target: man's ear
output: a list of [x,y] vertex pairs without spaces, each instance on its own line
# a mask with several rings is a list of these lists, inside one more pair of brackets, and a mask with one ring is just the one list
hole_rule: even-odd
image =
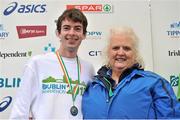
[[86,34],[83,34],[83,40],[85,40],[86,36]]
[[60,33],[57,29],[55,32],[55,33],[57,37],[60,37]]

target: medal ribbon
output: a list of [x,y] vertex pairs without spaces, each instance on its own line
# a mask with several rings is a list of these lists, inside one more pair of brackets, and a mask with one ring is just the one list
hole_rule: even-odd
[[74,88],[72,86],[72,80],[69,76],[67,69],[64,62],[62,58],[59,54],[57,50],[56,53],[56,54],[59,62],[61,66],[61,70],[62,69],[65,76],[65,80],[68,85],[69,88],[70,86],[70,91],[72,95],[73,103],[74,106],[74,102],[76,98],[76,97],[79,92],[80,77],[80,65],[79,60],[77,55],[76,58],[77,64],[78,78],[78,84],[77,82]]

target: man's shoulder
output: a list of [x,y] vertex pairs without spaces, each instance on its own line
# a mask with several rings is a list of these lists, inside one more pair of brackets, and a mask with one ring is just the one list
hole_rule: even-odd
[[86,69],[86,71],[91,71],[89,72],[93,73],[93,76],[95,74],[95,70],[93,64],[89,61],[83,59],[79,59],[80,61],[80,62],[82,69]]
[[49,53],[39,54],[34,56],[29,60],[35,61],[33,60],[37,61],[35,60],[41,60],[50,59],[54,58],[55,54],[56,53],[50,52]]
[[89,66],[93,66],[91,62],[84,59],[79,58],[81,64],[84,64]]
[[42,63],[46,61],[47,62],[48,61],[52,61],[56,60],[56,58],[55,53],[51,52],[50,53],[40,54],[32,56],[27,62],[26,64],[30,64],[28,65],[33,64]]

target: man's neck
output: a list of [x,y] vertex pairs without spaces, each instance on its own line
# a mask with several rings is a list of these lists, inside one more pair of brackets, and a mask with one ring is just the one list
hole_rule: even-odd
[[73,58],[75,58],[77,56],[77,52],[75,51],[70,51],[59,49],[58,52],[62,57]]

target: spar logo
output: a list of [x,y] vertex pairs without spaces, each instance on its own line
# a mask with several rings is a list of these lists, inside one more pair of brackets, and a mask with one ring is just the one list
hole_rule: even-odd
[[112,11],[112,5],[110,4],[81,4],[79,5],[67,5],[66,8],[68,9],[75,8],[80,10],[84,12],[89,12],[104,13],[111,13]]
[[180,21],[176,22],[174,22],[170,24],[170,29],[166,31],[168,36],[170,36],[172,38],[180,38]]
[[6,96],[8,97],[4,97],[2,100],[1,102],[0,100],[0,112],[2,112],[10,105],[12,101],[12,97],[10,96]]
[[25,38],[36,37],[42,36],[46,36],[47,27],[44,25],[40,25],[38,26],[16,26],[16,27],[18,34],[19,39]]
[[6,7],[3,13],[6,17],[7,16],[13,13],[13,12],[22,13],[44,13],[46,10],[46,4],[25,4],[27,5],[22,4],[20,5],[16,2],[11,2],[10,4],[9,2],[7,9]]

